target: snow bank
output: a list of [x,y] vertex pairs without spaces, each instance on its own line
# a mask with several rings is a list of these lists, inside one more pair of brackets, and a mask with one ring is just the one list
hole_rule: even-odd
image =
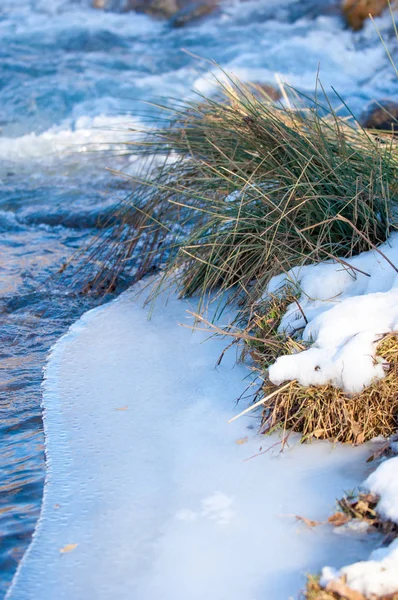
[[[324,521],[333,510],[336,499],[367,477],[369,447],[334,447],[325,442],[291,446],[281,455],[278,437],[257,437],[253,417],[226,424],[233,413],[233,400],[244,390],[246,371],[230,352],[218,368],[214,366],[226,343],[215,337],[205,342],[207,334],[178,326],[182,322],[191,326],[192,320],[186,313],[191,304],[171,294],[166,305],[159,301],[151,321],[133,289],[111,304],[85,314],[53,348],[47,367],[43,398],[47,461],[47,473],[42,513],[35,536],[7,596],[8,600],[129,600],[134,599],[157,600],[258,600],[263,599],[286,600],[304,586],[306,572],[315,572],[329,562],[335,569],[369,555],[372,540],[332,535],[328,527],[310,529],[295,520],[296,514]],[[246,460],[270,447],[268,453]]]
[[304,386],[331,383],[349,393],[359,392],[374,380],[385,377],[385,365],[375,359],[375,345],[383,334],[398,330],[398,275],[395,267],[398,263],[398,233],[394,233],[378,250],[366,252],[346,261],[346,265],[330,261],[294,269],[271,280],[268,292],[275,293],[289,282],[301,290],[299,303],[308,323],[296,304],[290,305],[280,325],[280,330],[291,334],[302,329],[302,338],[312,343],[309,349],[298,354],[279,357],[269,371],[271,381],[276,384],[295,379]]
[[[387,242],[374,251],[366,252],[346,261],[345,265],[330,261],[293,269],[286,275],[281,275],[271,280],[268,292],[277,293],[288,283],[296,287],[302,292],[298,301],[302,310],[295,303],[289,306],[281,322],[280,330],[294,335],[298,330],[303,339],[311,343],[310,348],[296,355],[279,357],[269,370],[270,379],[276,384],[295,379],[305,386],[331,383],[349,393],[359,392],[374,380],[383,378],[388,367],[375,357],[376,343],[384,333],[398,331],[398,233],[394,233]],[[387,548],[379,548],[371,554],[369,560],[355,563],[338,570],[328,567],[323,568],[321,583],[325,587],[330,581],[344,577],[347,585],[367,598],[371,598],[393,593],[398,590],[398,539]],[[380,497],[377,509],[382,518],[398,523],[398,457],[384,462],[365,481],[364,487]]]
[[[387,547],[379,548],[372,553],[368,561],[361,561],[345,567],[337,571],[329,567],[324,568],[322,572],[321,584],[325,586],[332,580],[344,577],[348,586],[352,589],[363,594],[367,599],[392,594],[398,591],[398,539],[396,539]],[[380,515],[385,519],[398,523],[398,456],[382,463],[366,480],[364,486],[367,490],[380,496],[377,508]]]
[[377,508],[382,518],[393,521],[398,524],[398,456],[381,464],[375,472],[369,476],[365,483],[365,487],[380,497]]

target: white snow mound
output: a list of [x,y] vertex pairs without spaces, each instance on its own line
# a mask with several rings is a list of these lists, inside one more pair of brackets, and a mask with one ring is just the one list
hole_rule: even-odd
[[266,294],[280,292],[286,284],[292,284],[302,292],[298,301],[301,311],[296,303],[290,305],[280,324],[280,330],[289,334],[302,331],[302,339],[311,343],[310,348],[297,354],[282,356],[270,367],[269,374],[271,381],[277,385],[290,380],[296,380],[304,386],[330,383],[349,393],[357,393],[374,380],[384,378],[386,371],[382,362],[375,359],[376,344],[383,334],[398,330],[398,270],[398,233],[393,233],[387,242],[374,251],[365,252],[342,263],[333,261],[293,268],[288,273],[274,277],[271,281]]

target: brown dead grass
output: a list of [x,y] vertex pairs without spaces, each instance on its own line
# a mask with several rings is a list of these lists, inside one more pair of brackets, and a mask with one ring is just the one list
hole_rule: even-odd
[[[235,326],[223,329],[209,322],[200,315],[194,314],[195,318],[217,334],[225,335],[235,338],[228,348],[237,342],[244,342],[241,360],[247,360],[249,355],[254,362],[253,370],[257,372],[263,383],[254,396],[256,403],[238,415],[233,420],[259,406],[263,407],[260,433],[269,433],[277,429],[283,429],[283,439],[287,440],[290,431],[302,433],[302,442],[312,438],[325,439],[335,442],[359,444],[379,436],[388,438],[396,432],[398,425],[398,331],[383,335],[376,343],[376,360],[381,360],[386,372],[385,378],[375,381],[360,393],[350,395],[330,384],[304,387],[295,380],[276,386],[267,377],[267,370],[278,356],[304,351],[308,347],[307,343],[294,339],[300,331],[293,332],[292,337],[278,331],[281,319],[287,308],[293,301],[301,311],[298,296],[292,289],[286,289],[283,294],[272,296],[252,308],[247,327],[243,330],[240,322]],[[261,393],[262,399],[258,399]]]
[[360,393],[351,396],[331,385],[302,387],[297,381],[293,381],[287,386],[276,386],[267,379],[262,390],[266,398],[270,394],[275,394],[264,405],[261,432],[267,433],[279,427],[301,433],[304,441],[311,438],[325,439],[356,444],[364,442],[378,436],[388,437],[396,431],[398,423],[398,332],[384,335],[378,344],[376,353],[386,364],[388,371],[384,379],[375,381]]
[[[261,366],[261,370],[267,369],[280,355],[296,353],[305,349],[307,344],[298,341],[292,336],[288,336],[277,331],[281,321],[289,305],[296,304],[299,308],[298,293],[294,288],[286,285],[280,294],[269,294],[266,299],[253,305],[251,309],[251,313],[248,319],[248,325],[244,332],[246,337],[241,356],[241,361],[244,362],[250,357],[257,364]],[[271,339],[274,343],[269,343]]]
[[[334,514],[330,516],[327,522],[334,527],[339,527],[347,525],[351,521],[360,521],[366,523],[370,531],[376,531],[384,536],[383,544],[389,544],[398,537],[398,525],[391,521],[382,519],[377,510],[377,506],[380,498],[376,494],[370,493],[358,493],[345,496],[337,502],[338,510]],[[392,594],[380,596],[373,596],[366,598],[361,594],[348,587],[344,577],[330,582],[324,589],[320,585],[318,576],[310,575],[307,579],[307,586],[301,597],[310,600],[398,600],[398,591]],[[296,517],[300,520],[304,521],[310,527],[315,527],[324,523],[309,520],[301,517]]]
[[384,543],[389,543],[398,537],[398,525],[392,521],[386,520],[381,518],[377,511],[377,504],[380,498],[376,495],[371,493],[359,493],[352,497],[346,496],[338,501],[339,512],[329,518],[329,522],[335,524],[337,516],[341,516],[340,522],[337,526],[347,523],[353,520],[365,522],[372,529],[380,533],[384,536]]
[[380,499],[377,495],[370,493],[359,493],[348,495],[337,501],[338,510],[329,517],[326,522],[312,520],[296,514],[296,519],[304,523],[307,527],[312,528],[322,525],[328,524],[336,528],[345,526],[352,521],[365,523],[369,530],[384,535],[383,544],[389,544],[398,537],[398,525],[392,521],[384,519],[377,513],[377,505]]
[[360,593],[353,590],[347,586],[344,578],[331,583],[324,589],[320,586],[318,577],[310,576],[309,575],[306,588],[303,594],[303,598],[307,600],[398,600],[398,593],[369,598],[367,599]]

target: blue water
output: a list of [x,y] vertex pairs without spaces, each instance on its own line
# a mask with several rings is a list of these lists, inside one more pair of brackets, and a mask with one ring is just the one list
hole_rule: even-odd
[[[281,79],[307,92],[312,92],[319,63],[324,87],[334,86],[357,115],[370,99],[394,96],[397,90],[396,78],[371,23],[359,34],[346,30],[333,1],[290,0],[257,0],[229,3],[214,17],[180,30],[142,15],[107,13],[91,9],[88,0],[2,0],[0,11],[0,330],[0,429],[0,599],[4,594],[31,536],[40,510],[45,465],[40,404],[42,369],[49,347],[83,311],[105,300],[85,295],[67,278],[53,277],[64,260],[95,236],[111,210],[128,193],[128,185],[107,172],[106,166],[131,172],[136,165],[123,155],[122,142],[138,135],[128,129],[140,127],[157,112],[141,100],[164,103],[167,97],[188,98],[194,89],[211,94],[215,68],[210,59],[244,80],[273,83],[277,72]],[[388,16],[377,21],[394,54],[396,52]]]

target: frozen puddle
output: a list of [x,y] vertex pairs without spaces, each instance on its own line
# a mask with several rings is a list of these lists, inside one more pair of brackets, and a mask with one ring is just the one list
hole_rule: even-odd
[[112,303],[85,314],[55,346],[47,366],[44,398],[48,472],[42,515],[31,546],[18,571],[8,598],[14,600],[286,600],[297,597],[308,572],[317,572],[326,564],[337,567],[368,557],[372,541],[333,534],[327,526],[311,530],[293,518],[297,514],[322,521],[334,510],[335,499],[364,480],[370,468],[364,463],[370,448],[332,448],[327,442],[292,446],[281,455],[278,447],[251,460],[244,460],[278,441],[278,437],[259,437],[248,426],[257,424],[252,416],[229,425],[226,420],[244,407],[233,403],[246,386],[247,369],[234,365],[234,353],[227,354],[219,368],[214,367],[226,341],[213,339],[201,344],[208,336],[180,326],[180,322],[193,323],[186,312],[191,303],[170,296],[167,304],[159,302],[151,319],[132,289]]

